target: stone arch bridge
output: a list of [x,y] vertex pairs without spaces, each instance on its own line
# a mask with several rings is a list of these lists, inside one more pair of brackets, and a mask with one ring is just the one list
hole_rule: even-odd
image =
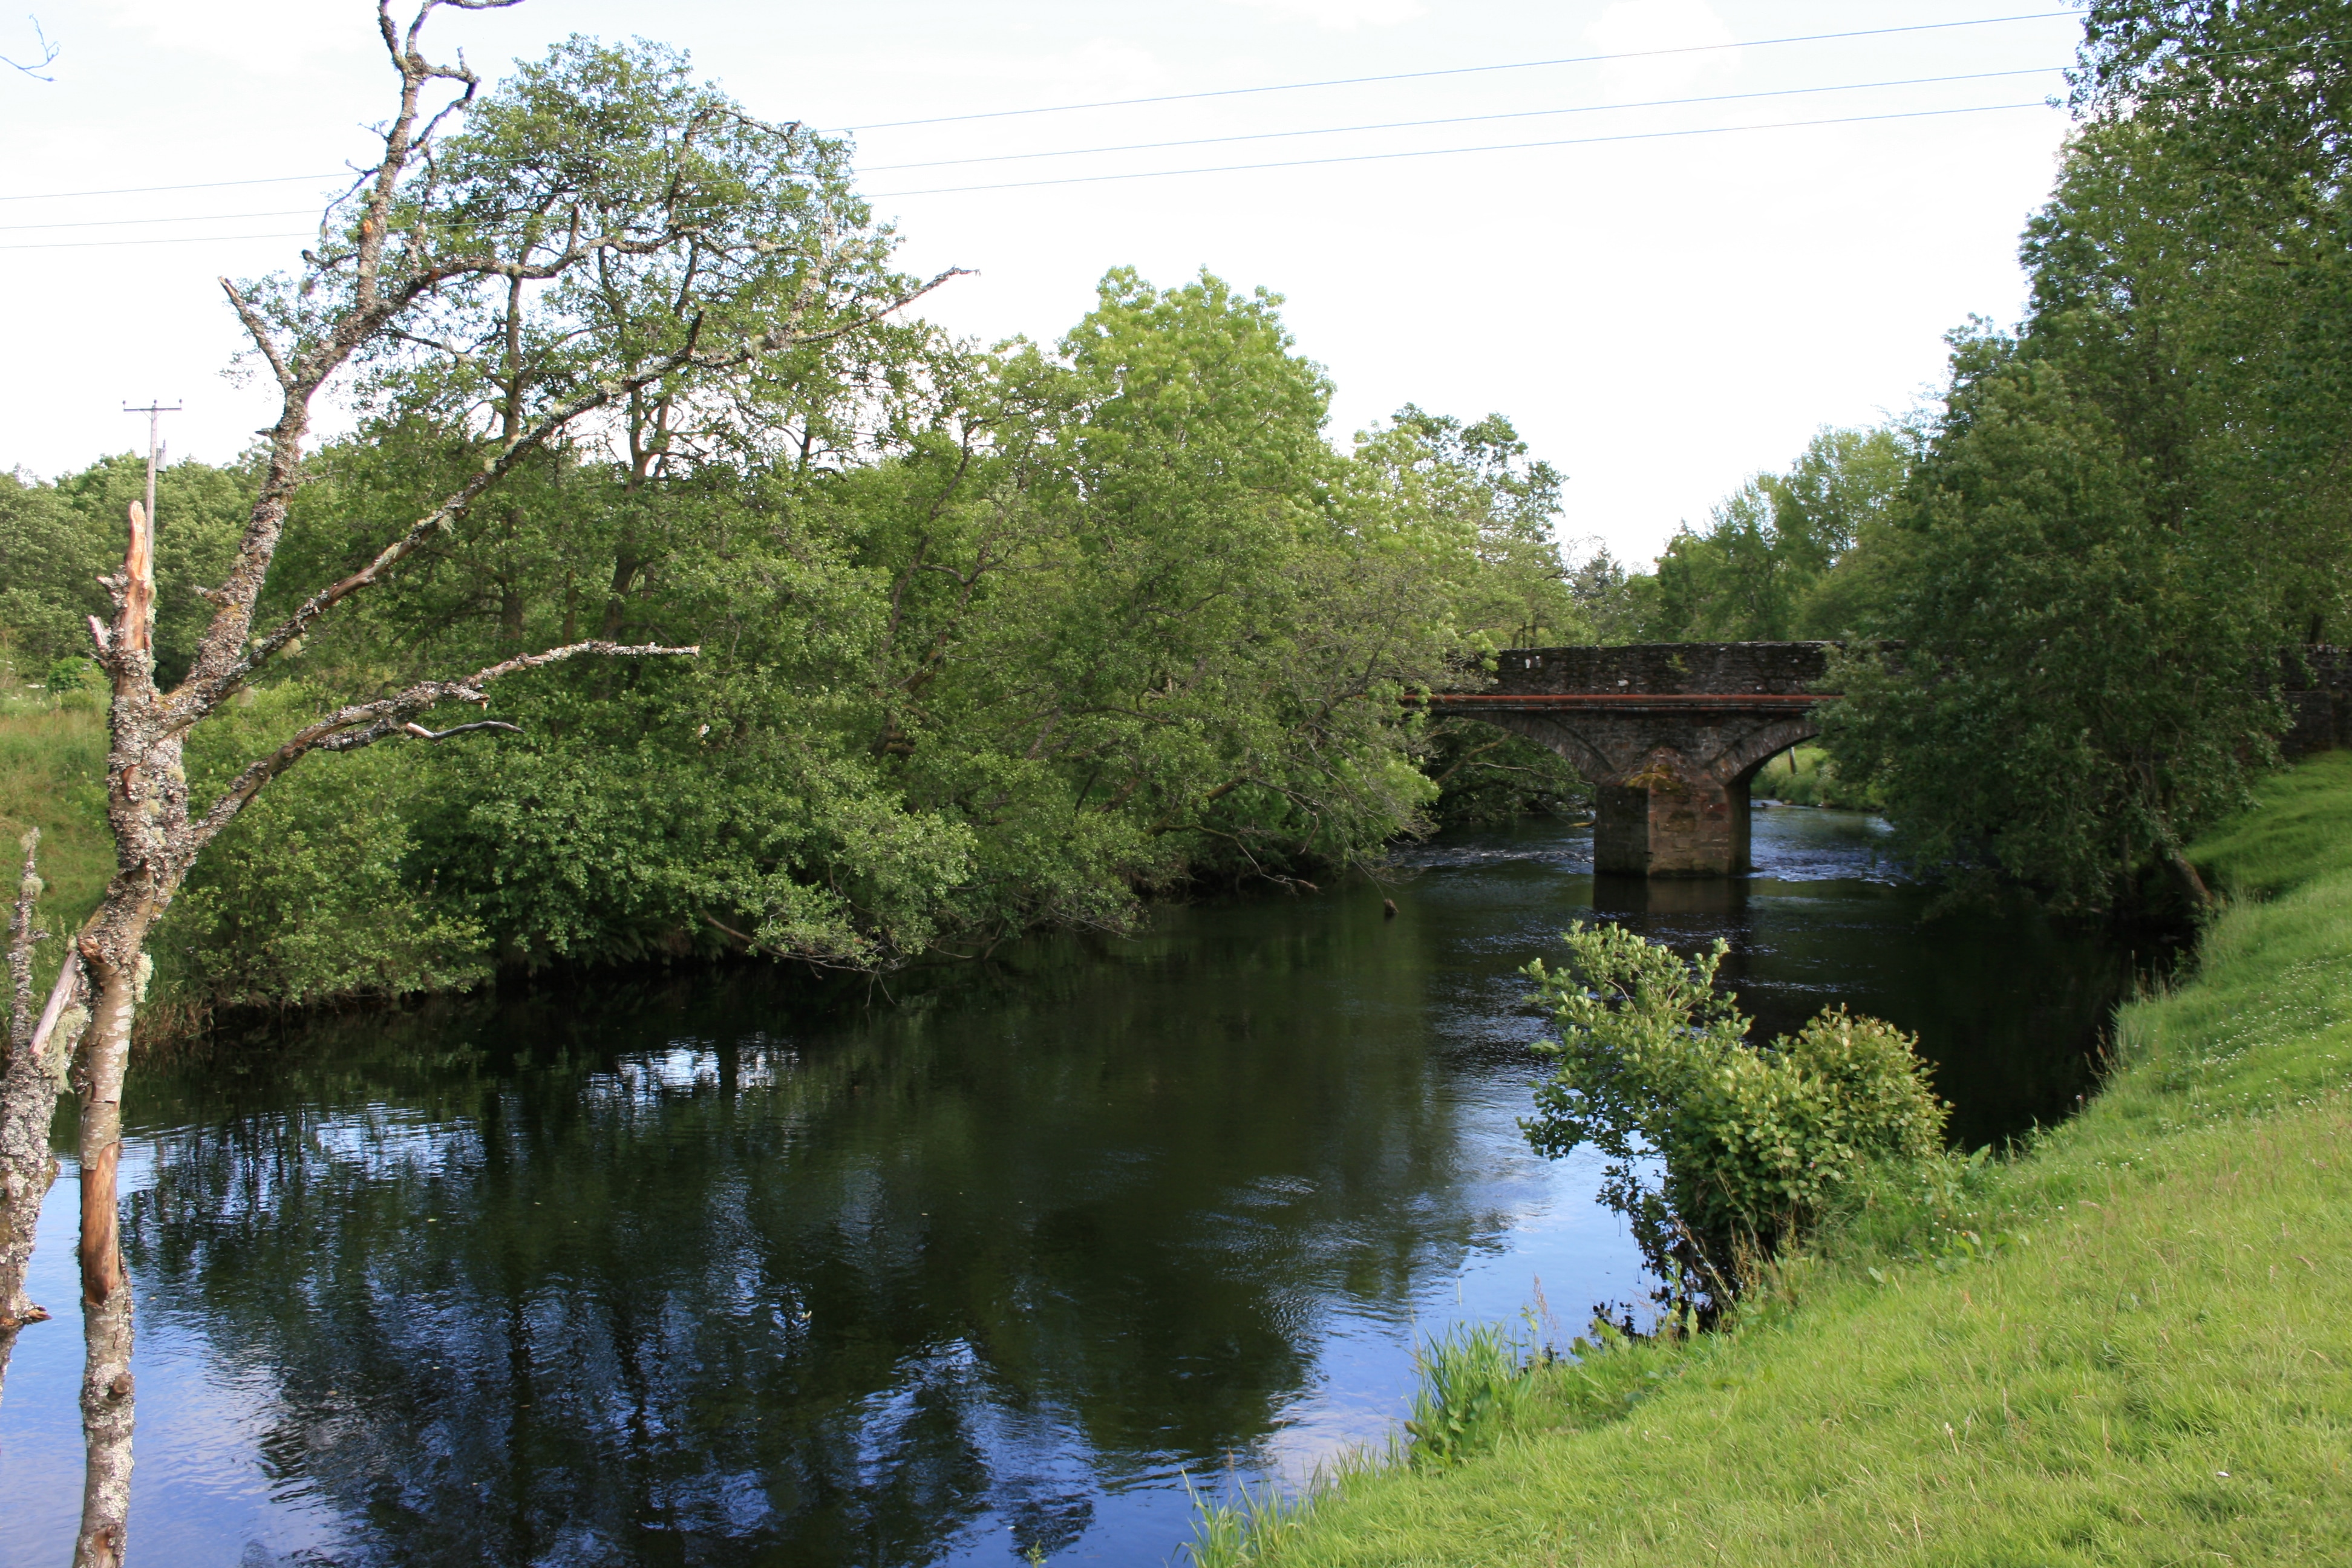
[[[1511,649],[1498,655],[1496,686],[1478,693],[1437,693],[1420,700],[1433,710],[1474,717],[1517,732],[1559,753],[1596,787],[1595,868],[1600,874],[1643,877],[1725,877],[1749,869],[1750,782],[1771,756],[1819,733],[1814,710],[1837,694],[1817,689],[1827,675],[1829,642],[1747,642]],[[2352,747],[2352,647],[2312,645],[2285,652],[2265,687],[2284,704],[2291,723],[2278,743],[2289,759],[2324,749]]]
[[1602,874],[1697,877],[1734,875],[1749,869],[1750,780],[1769,759],[1819,732],[1813,710],[1835,696],[1813,689],[1825,677],[1830,642],[1748,643],[1516,648],[1499,654],[1496,687],[1479,693],[1437,693],[1422,700],[1432,710],[1473,717],[1515,731],[1558,752],[1596,787],[1595,870]]

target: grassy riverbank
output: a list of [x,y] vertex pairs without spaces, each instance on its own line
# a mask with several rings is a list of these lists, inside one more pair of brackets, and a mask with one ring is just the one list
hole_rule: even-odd
[[2198,845],[2195,854],[2236,901],[2209,932],[2193,978],[2121,1014],[2117,1072],[2084,1113],[2012,1160],[1970,1166],[1939,1193],[1889,1193],[1798,1263],[1735,1331],[1690,1343],[1627,1345],[1527,1376],[1496,1448],[1450,1469],[1367,1468],[1210,1560],[1279,1564],[2074,1564],[2352,1561],[2352,1328],[2342,1310],[2352,1269],[2352,763],[2341,752],[2314,759],[2272,783],[2261,808]]
[[[17,841],[28,827],[41,830],[40,873],[47,886],[42,923],[55,933],[71,929],[95,908],[113,868],[112,847],[106,829],[104,784],[106,737],[104,716],[94,705],[50,708],[34,700],[0,706],[0,853],[7,856],[7,886],[13,889],[23,856]],[[54,973],[62,944],[46,942],[39,956],[44,982]]]

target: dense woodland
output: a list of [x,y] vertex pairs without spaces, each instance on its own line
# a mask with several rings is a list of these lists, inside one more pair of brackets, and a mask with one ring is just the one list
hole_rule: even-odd
[[[2017,328],[1959,327],[1942,398],[1875,430],[1830,430],[1676,537],[1648,572],[1560,550],[1563,482],[1497,416],[1469,423],[1408,407],[1377,429],[1335,440],[1325,376],[1285,332],[1276,297],[1204,276],[1170,288],[1114,269],[1094,310],[1055,343],[960,343],[908,315],[711,377],[658,380],[550,440],[192,738],[196,796],[317,711],[362,693],[575,638],[701,646],[698,659],[575,662],[503,683],[488,713],[521,729],[314,760],[279,778],[207,854],[154,939],[172,985],[218,1001],[289,1001],[460,984],[498,967],[751,951],[856,971],[975,953],[1040,925],[1125,930],[1145,899],[1213,882],[1311,883],[1439,820],[1574,805],[1582,786],[1549,755],[1472,724],[1430,726],[1396,701],[1408,689],[1477,683],[1495,647],[1572,641],[1832,637],[1849,644],[1828,742],[1839,774],[1890,812],[1917,865],[1962,890],[2019,881],[2065,910],[2112,909],[2189,872],[2178,851],[2269,763],[2283,715],[2264,689],[2284,650],[2342,635],[2352,401],[2352,224],[2344,182],[2347,5],[2093,5],[2072,141],[2054,194],[2023,237],[2032,308]],[[691,157],[699,241],[433,304],[358,363],[354,429],[312,452],[260,609],[264,622],[359,567],[517,430],[580,388],[802,307],[813,268],[832,297],[902,289],[841,142],[754,122],[662,48],[571,41],[479,98],[440,149],[436,220],[524,255],[583,203],[627,204]],[[129,456],[49,481],[0,479],[0,622],[13,669],[56,701],[103,704],[87,640],[142,470]],[[185,668],[250,510],[260,459],[171,465],[161,479],[158,679]],[[299,326],[304,302],[289,288],[268,307]]]

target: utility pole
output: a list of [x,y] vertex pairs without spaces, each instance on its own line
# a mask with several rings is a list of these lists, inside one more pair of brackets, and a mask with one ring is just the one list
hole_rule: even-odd
[[151,534],[155,526],[157,471],[163,449],[160,440],[160,417],[163,413],[183,411],[180,405],[162,405],[159,399],[143,407],[123,406],[123,412],[147,414],[150,418],[151,431],[147,462],[144,517]]

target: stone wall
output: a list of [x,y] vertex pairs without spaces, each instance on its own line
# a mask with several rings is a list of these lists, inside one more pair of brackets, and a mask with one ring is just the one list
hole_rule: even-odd
[[1612,693],[1637,694],[1804,694],[1824,677],[1829,642],[1748,642],[1707,644],[1657,644],[1508,650],[1498,658],[1496,694]]

